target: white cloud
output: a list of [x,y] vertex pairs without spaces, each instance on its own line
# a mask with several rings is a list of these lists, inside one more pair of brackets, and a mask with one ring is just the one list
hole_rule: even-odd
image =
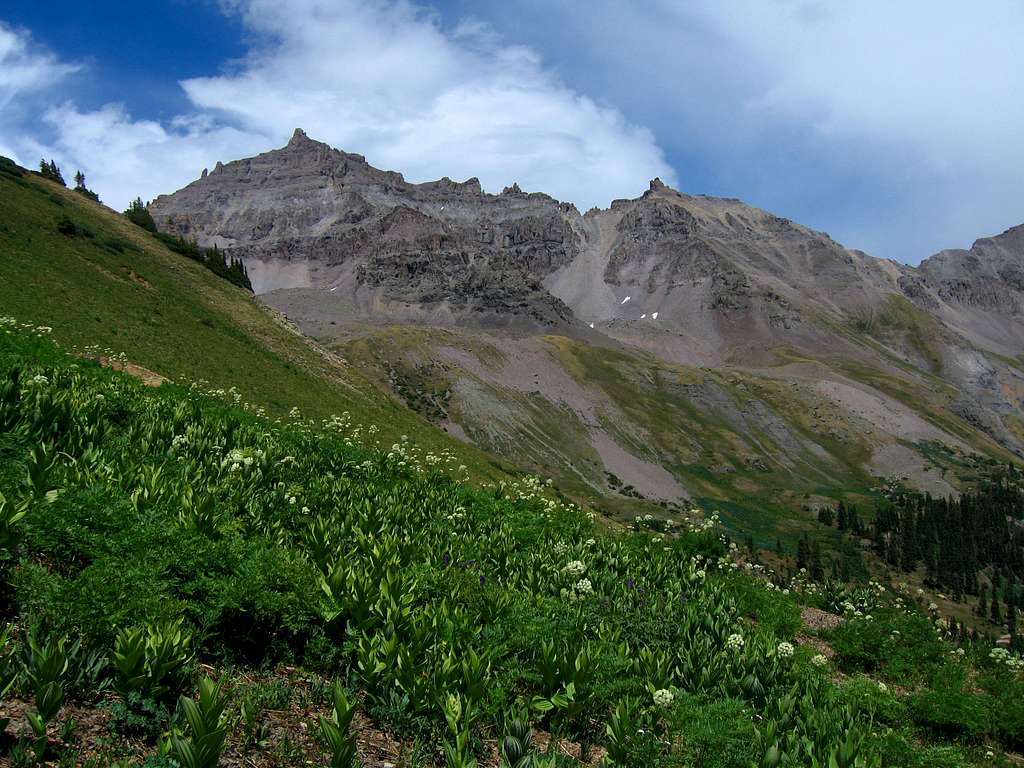
[[228,4],[229,11],[239,13],[253,42],[249,54],[228,73],[182,82],[195,111],[166,123],[136,120],[119,104],[86,111],[69,102],[49,110],[44,117],[56,136],[48,145],[24,140],[20,143],[86,171],[88,184],[109,204],[120,208],[137,195],[147,198],[179,188],[196,177],[203,167],[285,144],[294,127],[303,127],[311,137],[366,156],[373,165],[401,171],[412,181],[477,176],[490,192],[516,181],[525,189],[544,191],[583,207],[608,204],[611,198],[641,193],[650,178],[660,175],[670,183],[675,179],[651,133],[626,121],[620,113],[564,86],[527,47],[501,45],[491,28],[469,20],[448,33],[435,15],[409,3],[312,0],[248,0]]
[[96,110],[83,112],[70,102],[47,110],[43,120],[54,129],[56,136],[52,152],[45,146],[36,153],[65,159],[65,177],[69,179],[68,168],[83,168],[87,185],[99,194],[103,202],[121,210],[137,195],[148,201],[161,192],[175,190],[197,177],[204,167],[212,167],[217,158],[253,154],[266,148],[266,139],[226,126],[218,125],[203,117],[177,118],[166,126],[154,121],[136,120],[120,105],[110,104]]
[[[1021,65],[1024,5],[1016,0],[921,0],[832,3],[815,0],[653,0],[647,3],[589,0],[584,24],[574,3],[522,0],[514,4],[488,6],[487,17],[496,27],[522,30],[540,50],[548,52],[575,87],[607,95],[633,120],[649,125],[676,164],[688,191],[735,195],[829,231],[847,242],[883,255],[914,260],[942,247],[961,245],[1024,220],[1020,191],[1024,165],[1024,69]],[[702,186],[695,186],[686,164],[692,163]]]
[[16,97],[45,89],[76,70],[77,66],[60,62],[51,53],[34,49],[29,32],[14,29],[0,22],[0,114],[7,110]]
[[38,108],[48,89],[79,69],[76,65],[61,62],[51,53],[41,49],[34,44],[28,31],[13,28],[0,22],[0,154],[32,168],[40,158],[40,145],[25,137],[22,128]]

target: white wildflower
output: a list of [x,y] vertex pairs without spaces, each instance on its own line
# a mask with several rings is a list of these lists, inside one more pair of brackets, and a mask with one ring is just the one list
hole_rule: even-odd
[[564,569],[569,575],[571,577],[575,578],[580,576],[585,572],[586,568],[583,562],[578,560],[568,562]]
[[666,689],[660,689],[653,692],[653,698],[654,704],[660,707],[667,707],[671,706],[674,700],[674,694],[670,691]]

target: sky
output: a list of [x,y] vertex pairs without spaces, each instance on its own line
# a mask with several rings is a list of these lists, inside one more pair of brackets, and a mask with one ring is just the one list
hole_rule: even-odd
[[176,190],[198,177],[202,169],[284,145],[295,128],[414,181],[475,176],[493,193],[512,183],[573,202],[582,210],[641,194],[655,176],[684,192],[734,197],[823,231],[849,247],[912,264],[943,248],[967,246],[1024,221],[1024,3],[1019,0],[924,0],[837,2],[807,0],[517,0],[513,3],[475,0],[149,0],[145,3],[9,0],[0,9],[0,153],[30,167],[52,156],[69,179],[81,168],[89,186],[114,208]]

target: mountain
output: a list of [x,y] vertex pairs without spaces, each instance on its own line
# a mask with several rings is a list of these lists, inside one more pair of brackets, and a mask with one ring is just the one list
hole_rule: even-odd
[[555,476],[574,493],[624,515],[642,501],[671,507],[693,499],[732,506],[735,520],[769,508],[799,525],[808,508],[838,497],[867,493],[880,477],[901,476],[909,484],[939,493],[953,492],[971,474],[977,457],[1004,462],[1024,454],[1021,277],[1024,261],[1021,228],[976,243],[970,251],[945,251],[914,268],[845,248],[827,235],[734,200],[681,193],[655,180],[641,197],[581,213],[573,205],[511,186],[497,195],[485,193],[476,179],[409,184],[399,173],[374,169],[363,157],[333,149],[297,130],[285,148],[215,167],[183,190],[155,199],[149,208],[160,229],[243,258],[257,293],[314,338],[360,366],[392,393],[463,440]]

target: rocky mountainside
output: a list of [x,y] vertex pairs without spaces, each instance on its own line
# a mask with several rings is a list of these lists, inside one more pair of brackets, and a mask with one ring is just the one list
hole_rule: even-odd
[[933,446],[999,458],[1024,454],[1024,295],[1024,226],[978,242],[968,251],[944,251],[914,268],[848,249],[821,233],[734,200],[679,193],[655,179],[643,196],[584,213],[541,193],[525,193],[514,185],[496,195],[484,192],[476,179],[409,184],[399,173],[375,169],[361,156],[335,150],[297,130],[285,148],[223,165],[149,207],[159,227],[243,258],[256,291],[310,334],[379,371],[380,382],[466,439],[571,480],[587,493],[622,496],[623,487],[651,500],[768,494],[775,488],[870,484],[879,475],[903,474],[919,485],[943,492],[956,485],[956,460],[939,460]]

